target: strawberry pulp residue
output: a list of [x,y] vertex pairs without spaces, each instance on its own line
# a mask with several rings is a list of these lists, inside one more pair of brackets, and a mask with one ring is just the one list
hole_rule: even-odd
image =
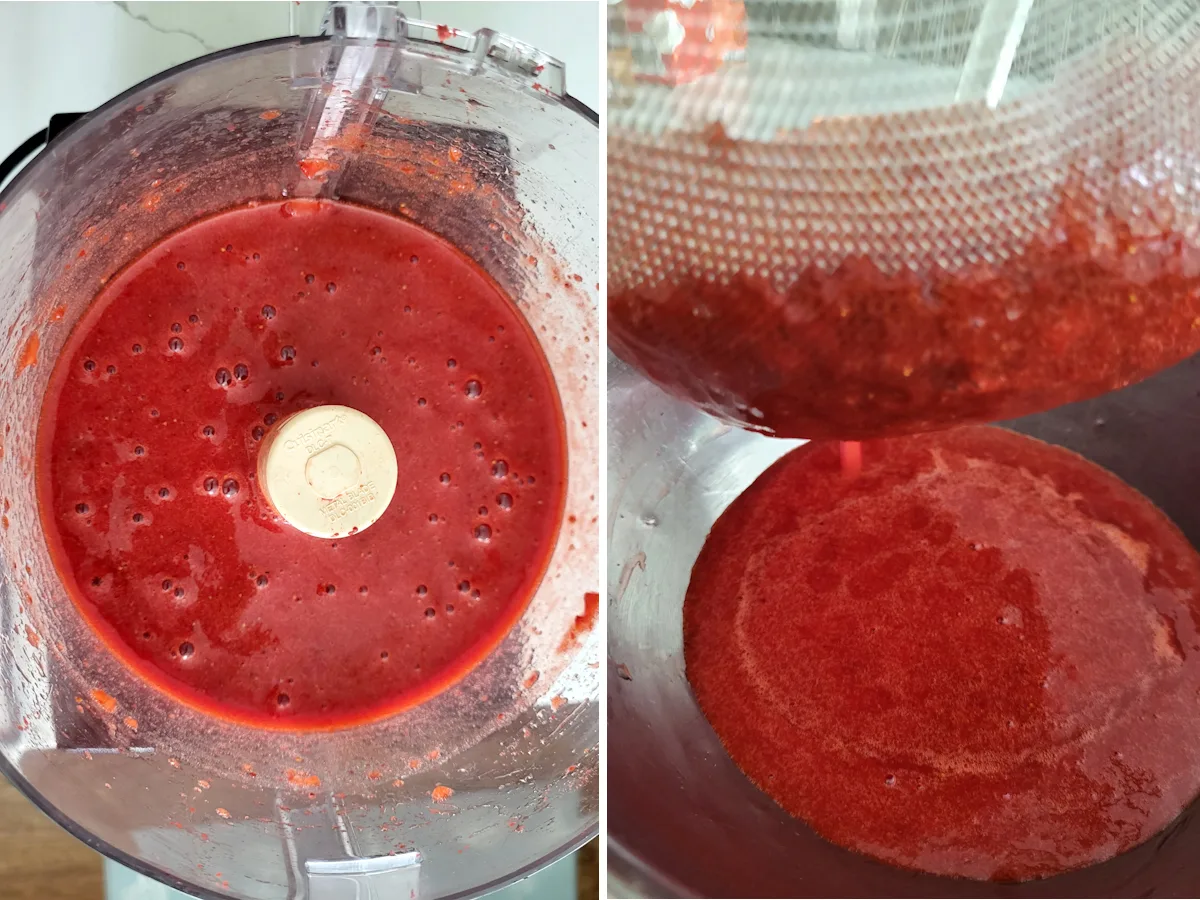
[[[1200,251],[1170,229],[1149,231],[1067,188],[1044,233],[1014,258],[945,271],[934,259],[919,259],[917,269],[886,273],[870,259],[852,255],[832,269],[812,265],[794,274],[784,288],[755,274],[733,273],[718,280],[674,274],[659,281],[615,290],[608,300],[612,349],[663,387],[719,417],[789,437],[855,439],[921,432],[954,424],[1014,418],[1123,387],[1174,364],[1200,349]],[[722,134],[713,153],[733,153],[737,145]],[[717,260],[698,258],[693,266],[715,271]],[[802,243],[817,240],[812,234],[786,235]],[[726,207],[730,219],[742,211]]]

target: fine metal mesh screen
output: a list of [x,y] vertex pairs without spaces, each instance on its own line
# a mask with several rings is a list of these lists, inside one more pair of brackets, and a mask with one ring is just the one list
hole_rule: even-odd
[[1190,0],[622,0],[609,6],[608,254],[610,346],[659,385],[731,422],[793,437],[871,437],[1023,415],[1126,386],[1200,351],[1200,3]]
[[1200,4],[1187,0],[769,0],[758,2],[628,0],[610,7],[609,276],[612,291],[684,276],[721,280],[734,272],[752,273],[785,287],[808,265],[832,269],[848,256],[865,255],[884,270],[1000,261],[1052,225],[1066,186],[1088,201],[1087,216],[1113,212],[1136,229],[1158,230],[1168,218],[1173,229],[1194,236],[1200,215]]

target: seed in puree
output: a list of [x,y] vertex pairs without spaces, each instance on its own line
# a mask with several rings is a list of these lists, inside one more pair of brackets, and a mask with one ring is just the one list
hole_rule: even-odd
[[[269,726],[331,728],[376,718],[421,701],[465,675],[497,644],[518,618],[544,571],[561,516],[566,461],[560,405],[547,364],[524,319],[492,280],[449,243],[403,219],[337,202],[290,202],[236,209],[190,225],[154,246],[105,287],[73,332],[60,357],[44,403],[39,438],[39,494],[54,557],[73,601],[112,649],[143,679],[212,714]],[[329,403],[358,409],[384,428],[400,462],[395,497],[378,522],[361,532],[330,541],[308,536],[283,523],[255,486],[257,453],[272,425],[298,410]]]
[[776,802],[836,844],[902,867],[974,879],[1025,880],[1097,863],[1132,847],[1164,828],[1200,790],[1198,694],[1200,687],[1200,559],[1185,538],[1150,502],[1109,473],[1067,451],[997,428],[969,427],[930,435],[865,442],[858,477],[842,477],[837,443],[809,443],[774,464],[718,518],[695,565],[683,609],[686,672],[701,708],[736,764]]

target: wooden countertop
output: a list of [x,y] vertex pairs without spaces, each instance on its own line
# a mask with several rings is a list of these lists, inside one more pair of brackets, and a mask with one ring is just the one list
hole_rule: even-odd
[[0,776],[0,891],[7,900],[104,900],[102,857],[72,837],[49,819],[5,780]]

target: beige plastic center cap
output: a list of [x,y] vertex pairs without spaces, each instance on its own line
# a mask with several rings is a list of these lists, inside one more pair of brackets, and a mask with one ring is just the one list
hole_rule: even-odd
[[395,492],[398,471],[395,450],[383,429],[365,414],[346,406],[328,405],[297,412],[280,421],[264,440],[258,463],[259,482],[269,502],[290,525],[310,535],[329,539],[365,529],[382,517]]

